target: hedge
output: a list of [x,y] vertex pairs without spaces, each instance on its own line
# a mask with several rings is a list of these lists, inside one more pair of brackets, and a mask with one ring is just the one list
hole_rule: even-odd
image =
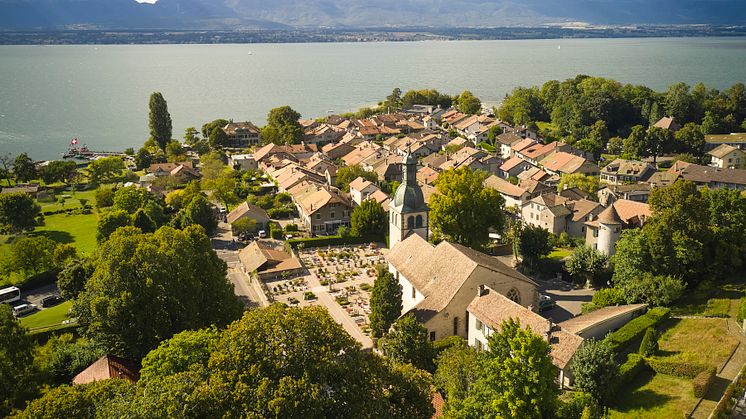
[[739,313],[738,311],[737,320],[740,325],[746,317],[746,297],[742,297],[740,300]]
[[680,359],[672,358],[658,358],[652,357],[647,359],[647,363],[656,373],[670,375],[684,378],[693,379],[703,372],[708,370],[710,367],[701,363],[689,362]]
[[737,400],[741,395],[746,387],[746,366],[744,366],[736,379],[728,385],[723,396],[718,403],[711,416],[713,419],[720,419],[731,418],[731,414]]
[[650,309],[647,313],[632,320],[615,332],[608,335],[605,339],[612,349],[618,352],[623,350],[637,340],[642,338],[648,328],[654,327],[664,320],[668,318],[670,314],[670,309],[662,307]]
[[707,392],[709,388],[714,381],[716,375],[716,371],[714,367],[711,367],[701,372],[692,380],[693,389],[695,397],[699,398],[703,398]]
[[317,247],[332,246],[378,242],[383,242],[385,238],[377,236],[363,236],[359,237],[355,236],[342,237],[337,235],[335,236],[331,236],[307,238],[290,239],[286,242],[294,249],[297,249],[300,244],[303,244],[303,248],[312,248]]
[[620,366],[619,371],[619,377],[616,383],[617,390],[635,379],[635,377],[647,367],[645,360],[642,356],[636,353],[630,353],[627,358],[627,361]]

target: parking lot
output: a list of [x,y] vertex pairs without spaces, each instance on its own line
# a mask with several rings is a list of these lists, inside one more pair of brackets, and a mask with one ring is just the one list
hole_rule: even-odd
[[543,310],[540,314],[556,323],[562,322],[580,314],[581,313],[582,303],[591,301],[596,291],[592,289],[579,288],[579,289],[573,288],[572,284],[564,282],[560,280],[542,281],[537,281],[539,288],[539,292],[552,298],[556,304],[554,308]]

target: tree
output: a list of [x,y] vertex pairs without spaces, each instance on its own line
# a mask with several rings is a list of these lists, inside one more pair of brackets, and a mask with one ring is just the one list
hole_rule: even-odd
[[135,162],[137,170],[142,170],[147,168],[154,163],[154,158],[151,152],[147,148],[143,147],[136,152],[135,158]]
[[224,162],[223,155],[218,151],[213,151],[200,157],[200,161],[202,165],[202,170],[201,168],[203,182],[212,180],[222,176],[229,169]]
[[538,88],[529,88],[517,87],[503,101],[498,110],[497,115],[500,119],[516,125],[525,125],[533,121],[537,121],[541,120],[543,111],[541,102],[540,93]]
[[231,224],[233,232],[238,235],[246,234],[254,232],[256,229],[257,221],[249,217],[245,217],[238,220]]
[[391,326],[401,314],[402,307],[402,289],[398,282],[391,273],[383,267],[379,265],[370,298],[370,311],[369,318],[371,330],[373,337],[379,338],[386,334]]
[[184,208],[198,195],[204,196],[201,191],[201,186],[199,181],[194,180],[188,183],[185,188],[173,191],[168,193],[165,198],[165,203],[175,211],[179,211]]
[[2,169],[0,169],[0,177],[6,178],[5,179],[8,187],[12,186],[11,185],[11,181],[10,177],[11,173],[10,165],[11,161],[11,155],[8,153],[4,154],[0,154],[0,165],[2,165]]
[[208,143],[210,147],[214,149],[221,148],[227,146],[229,140],[228,136],[222,128],[223,127],[214,127],[210,133],[208,137]]
[[358,206],[353,209],[351,216],[351,234],[355,236],[362,237],[377,236],[381,237],[386,233],[388,225],[388,216],[379,202],[371,199],[367,199]]
[[151,93],[149,106],[150,110],[149,117],[149,121],[150,137],[157,143],[161,150],[165,151],[167,145],[172,138],[172,121],[168,110],[167,103],[163,96],[160,92]]
[[47,165],[42,167],[39,171],[41,178],[46,184],[50,184],[60,182],[70,183],[77,175],[77,167],[75,162],[71,161],[66,161],[56,160],[51,162]]
[[33,401],[22,411],[16,417],[20,419],[53,418],[70,417],[92,419],[98,417],[113,417],[114,415],[106,411],[107,404],[113,401],[128,400],[134,395],[135,386],[127,380],[121,379],[107,379],[83,385],[63,385],[50,390],[42,397]]
[[679,150],[682,151],[691,153],[697,156],[702,156],[705,143],[704,136],[699,126],[693,123],[687,123],[674,134]]
[[145,233],[151,233],[155,231],[157,227],[155,222],[154,222],[143,208],[139,208],[132,216],[132,221],[131,225],[137,228],[141,231]]
[[693,102],[689,92],[690,87],[686,84],[682,82],[670,86],[665,96],[665,109],[668,115],[672,116],[678,121],[684,122],[693,120],[692,119]]
[[92,261],[85,259],[74,259],[67,262],[62,270],[58,275],[58,279],[57,284],[63,297],[68,300],[75,299],[84,289],[87,281],[93,273],[94,267]]
[[233,287],[226,278],[227,266],[212,249],[209,239],[200,226],[190,226],[181,231],[166,226],[149,235],[134,228],[124,228],[114,232],[100,248],[96,267],[84,290],[74,302],[74,310],[85,331],[85,335],[101,345],[109,353],[139,360],[163,340],[183,330],[200,328],[212,325],[223,326],[238,318],[242,311],[242,305],[233,292]]
[[22,153],[17,156],[14,161],[13,168],[13,172],[15,177],[17,181],[23,182],[27,182],[37,178],[38,174],[33,160],[29,157],[27,153]]
[[557,191],[560,192],[565,189],[577,187],[579,189],[589,194],[591,198],[595,200],[596,194],[599,189],[599,180],[598,176],[588,176],[581,173],[576,173],[572,174],[563,174],[561,177],[557,187]]
[[26,230],[32,229],[36,224],[35,220],[41,210],[40,206],[34,202],[33,198],[22,192],[1,194],[0,197],[0,230],[4,232],[8,232],[12,234],[18,234]]
[[121,173],[125,168],[123,160],[117,156],[112,156],[94,160],[89,163],[87,170],[92,183],[96,184],[109,183],[116,181],[121,177]]
[[549,242],[550,233],[547,230],[540,227],[527,224],[521,229],[519,239],[519,252],[523,259],[523,263],[530,268],[536,268],[539,261],[553,249]]
[[45,345],[38,349],[35,361],[39,366],[39,369],[50,378],[52,383],[58,385],[71,382],[76,375],[91,365],[104,354],[94,343],[89,340],[84,338],[74,339],[72,334],[67,333],[59,336],[52,336]]
[[576,248],[568,259],[565,264],[567,271],[572,275],[581,279],[586,286],[590,286],[596,282],[595,279],[606,269],[608,261],[607,256],[592,247],[584,245]]
[[646,156],[653,156],[653,163],[657,162],[657,157],[661,155],[670,145],[672,136],[670,130],[663,128],[654,126],[649,129],[646,135]]
[[337,187],[349,193],[349,184],[357,178],[360,177],[370,182],[375,183],[379,180],[375,172],[371,172],[365,171],[360,165],[348,166],[340,167],[337,172],[336,183]]
[[658,337],[657,333],[653,327],[648,327],[646,331],[641,342],[639,350],[639,354],[645,357],[653,356],[657,352],[658,348]]
[[589,339],[577,350],[573,358],[572,370],[576,388],[581,391],[587,392],[597,399],[601,403],[607,405],[611,400],[617,379],[619,375],[619,367],[615,360],[615,355],[613,349],[604,341],[597,341],[593,339]]
[[114,198],[115,193],[113,189],[108,187],[100,187],[94,192],[94,197],[96,208],[100,209],[113,206]]
[[616,155],[622,154],[624,151],[624,141],[626,140],[620,137],[616,136],[610,138],[606,145],[606,150],[607,148],[608,153]]
[[586,152],[593,154],[594,158],[598,159],[609,140],[609,133],[605,122],[600,120],[594,123],[590,128],[590,132],[588,133],[587,137],[575,143],[575,147]]
[[141,379],[146,384],[168,376],[186,372],[196,366],[207,368],[210,357],[220,337],[220,331],[214,327],[194,331],[190,330],[178,333],[161,343],[157,348],[150,351],[142,361]]
[[437,368],[433,378],[435,386],[445,395],[447,406],[445,410],[449,411],[451,406],[460,406],[460,404],[467,396],[472,385],[478,379],[481,365],[478,353],[472,348],[462,343],[462,344],[448,348],[439,355],[436,360]]
[[395,112],[401,110],[403,105],[402,92],[400,88],[395,88],[382,104],[383,111],[388,112]]
[[438,193],[433,195],[431,199],[430,223],[434,232],[450,241],[474,248],[481,246],[489,240],[489,230],[492,229],[499,232],[503,230],[505,219],[503,211],[505,200],[496,190],[482,186],[488,174],[481,171],[473,171],[465,166],[457,169],[444,171],[439,175],[436,187]]
[[417,368],[429,371],[433,371],[433,348],[428,336],[428,330],[411,314],[407,314],[394,322],[385,339],[380,340],[380,345],[383,352],[387,357],[401,363],[411,364]]
[[467,90],[461,93],[456,100],[458,110],[466,114],[478,114],[481,110],[482,105],[480,100]]
[[303,138],[303,130],[299,122],[301,115],[289,106],[283,106],[270,110],[267,119],[267,125],[261,131],[260,136],[265,143],[286,144],[299,144]]
[[0,389],[0,415],[7,416],[13,408],[19,408],[23,406],[23,402],[35,391],[33,360],[33,340],[27,335],[26,331],[14,317],[9,304],[0,304]]
[[236,202],[238,199],[235,193],[236,187],[236,180],[228,173],[224,173],[223,175],[215,179],[207,181],[203,180],[203,185],[205,189],[212,191],[212,198],[222,203],[227,209],[230,204]]
[[132,225],[132,220],[130,215],[126,211],[119,209],[115,209],[103,213],[99,216],[97,230],[97,241],[101,243],[107,240],[115,231],[121,227],[130,226]]
[[166,154],[168,161],[173,163],[183,161],[186,159],[185,151],[182,145],[179,141],[175,140],[170,140],[166,146]]
[[644,127],[641,125],[637,125],[632,128],[630,134],[624,142],[624,154],[632,158],[638,159],[647,156],[647,134]]
[[200,194],[196,194],[192,199],[192,201],[179,213],[180,224],[182,228],[191,225],[200,225],[209,233],[215,230],[217,226],[217,220],[213,212],[212,207],[205,197]]
[[554,412],[559,391],[556,382],[557,371],[552,362],[549,344],[540,336],[526,328],[522,328],[517,320],[509,319],[501,324],[500,328],[488,337],[489,348],[480,366],[479,378],[469,387],[469,393],[462,403],[454,408],[457,417],[511,417],[530,418],[547,417]]

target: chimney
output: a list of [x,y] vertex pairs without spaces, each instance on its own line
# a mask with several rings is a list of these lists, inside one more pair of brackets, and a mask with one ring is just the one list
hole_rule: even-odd
[[487,294],[487,290],[484,284],[478,286],[478,290],[477,295],[479,297],[483,296]]

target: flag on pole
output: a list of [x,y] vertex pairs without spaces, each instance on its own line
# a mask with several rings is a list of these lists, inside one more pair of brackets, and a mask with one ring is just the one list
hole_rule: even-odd
[[70,143],[72,145],[76,145],[78,143],[78,139],[77,138],[73,138]]

